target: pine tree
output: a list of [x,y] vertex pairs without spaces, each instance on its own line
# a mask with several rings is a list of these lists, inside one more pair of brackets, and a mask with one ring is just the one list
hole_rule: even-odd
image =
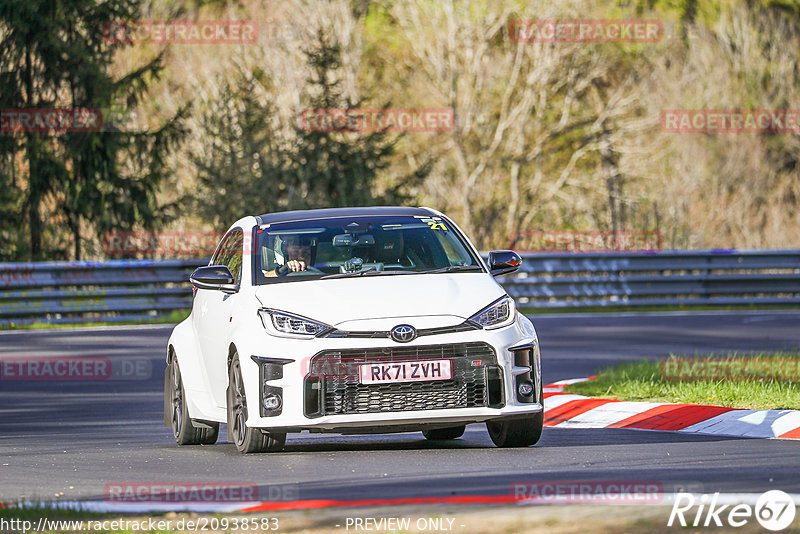
[[[418,185],[430,171],[432,163],[426,162],[408,176],[399,178],[389,190],[376,194],[375,180],[379,171],[387,167],[399,136],[390,139],[387,132],[314,131],[294,123],[292,137],[283,135],[276,107],[268,100],[272,90],[267,74],[257,68],[249,71],[240,68],[219,83],[218,95],[209,104],[199,121],[206,144],[191,156],[200,183],[194,201],[197,213],[221,230],[245,213],[264,213],[289,209],[407,203],[410,199],[405,192],[409,186]],[[322,32],[318,36],[316,46],[305,52],[312,74],[304,97],[308,109],[354,110],[361,104],[343,97],[336,70],[341,68],[341,49]]]
[[[292,169],[295,183],[302,195],[298,203],[303,207],[326,207],[359,206],[384,203],[395,200],[376,195],[375,180],[378,172],[389,165],[389,159],[395,149],[397,138],[389,139],[386,131],[361,132],[341,131],[321,131],[298,124],[296,130],[298,148],[292,159]],[[323,30],[317,34],[316,45],[305,51],[312,73],[309,82],[306,98],[309,110],[336,110],[345,114],[360,107],[361,102],[354,102],[344,96],[336,71],[341,68],[341,47],[327,36]]]
[[198,214],[205,220],[211,221],[218,230],[226,230],[231,223],[246,213],[262,213],[286,209],[292,194],[292,184],[286,175],[287,147],[279,132],[274,105],[264,97],[264,92],[269,90],[269,80],[260,68],[249,72],[240,68],[230,76],[221,77],[217,96],[210,102],[206,111],[199,117],[199,124],[208,145],[190,155],[197,170],[198,189],[194,199]]
[[[155,195],[168,172],[166,156],[185,133],[181,124],[187,112],[184,108],[154,131],[110,131],[107,126],[97,131],[16,132],[14,136],[24,156],[24,169],[27,183],[25,203],[30,241],[29,258],[36,260],[55,253],[52,237],[60,232],[52,222],[54,213],[42,213],[45,206],[56,205],[58,213],[66,218],[73,244],[73,257],[79,260],[81,253],[81,221],[87,221],[97,230],[156,225],[165,215],[164,207],[157,206]],[[93,0],[7,0],[0,4],[0,102],[3,108],[51,108],[108,110],[121,105],[132,109],[145,94],[150,80],[158,76],[162,66],[161,54],[117,81],[109,73],[115,50],[131,44],[110,39],[104,30],[111,22],[139,19],[140,0],[110,0],[99,4]],[[43,202],[50,197],[56,202]]]

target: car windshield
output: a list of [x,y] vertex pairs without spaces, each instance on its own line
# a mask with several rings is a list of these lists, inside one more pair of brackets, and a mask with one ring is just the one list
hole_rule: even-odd
[[441,217],[384,216],[345,217],[269,224],[255,229],[254,283],[258,285],[308,279],[320,279],[426,273],[431,272],[478,272],[483,270],[477,258],[456,231]]

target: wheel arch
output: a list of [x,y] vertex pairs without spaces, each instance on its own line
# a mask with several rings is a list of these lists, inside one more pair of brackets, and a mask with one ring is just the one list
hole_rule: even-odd
[[203,374],[203,362],[199,350],[198,343],[189,320],[187,319],[175,327],[167,343],[166,354],[167,364],[171,361],[178,362],[181,374],[181,378],[184,388],[184,394],[188,407],[189,414],[193,419],[204,420],[213,420],[212,411],[213,404]]
[[170,390],[171,378],[170,373],[172,360],[175,353],[174,348],[171,343],[169,343],[167,349],[166,363],[164,381],[164,426],[171,427],[172,423],[172,400],[170,394]]
[[229,372],[232,361],[234,355],[238,353],[238,351],[235,345],[232,341],[229,345],[228,349],[227,364],[227,368]]

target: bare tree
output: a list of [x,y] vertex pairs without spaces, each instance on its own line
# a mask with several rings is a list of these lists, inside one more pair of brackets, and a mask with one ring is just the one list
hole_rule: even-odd
[[[482,244],[497,243],[513,231],[546,219],[554,226],[562,224],[565,209],[593,212],[596,201],[581,203],[581,197],[603,194],[596,182],[597,153],[603,146],[610,155],[609,122],[626,113],[635,100],[624,94],[597,96],[596,85],[611,76],[615,64],[590,44],[525,42],[508,34],[509,24],[518,19],[582,18],[593,9],[588,2],[542,3],[530,6],[528,12],[518,13],[513,2],[425,2],[420,0],[399,3],[391,10],[413,53],[417,75],[423,77],[432,94],[430,103],[454,108],[457,119],[455,128],[442,142],[447,149],[430,182],[430,193],[440,204],[458,209],[461,225]],[[599,106],[586,105],[591,100],[603,100]]]

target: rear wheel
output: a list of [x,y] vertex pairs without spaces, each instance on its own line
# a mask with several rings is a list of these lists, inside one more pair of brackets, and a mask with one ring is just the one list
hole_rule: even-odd
[[[527,447],[536,444],[540,439],[543,431],[544,411],[542,411],[532,417],[526,418],[516,419],[509,421],[486,421],[487,429],[494,444],[498,447]],[[538,399],[543,399],[543,391],[540,386]]]
[[195,424],[189,416],[184,388],[177,358],[173,355],[170,359],[165,376],[165,409],[169,411],[165,418],[169,420],[172,431],[177,444],[182,445],[214,444],[218,439],[219,423],[211,423]]
[[229,371],[229,383],[227,395],[228,440],[233,442],[240,453],[253,453],[269,451],[277,452],[283,449],[285,444],[286,433],[274,434],[267,433],[257,428],[251,428],[246,425],[248,410],[241,370],[238,354],[234,354]]
[[465,433],[465,425],[460,425],[462,426],[450,427],[423,431],[424,437],[429,440],[447,440],[459,438]]

